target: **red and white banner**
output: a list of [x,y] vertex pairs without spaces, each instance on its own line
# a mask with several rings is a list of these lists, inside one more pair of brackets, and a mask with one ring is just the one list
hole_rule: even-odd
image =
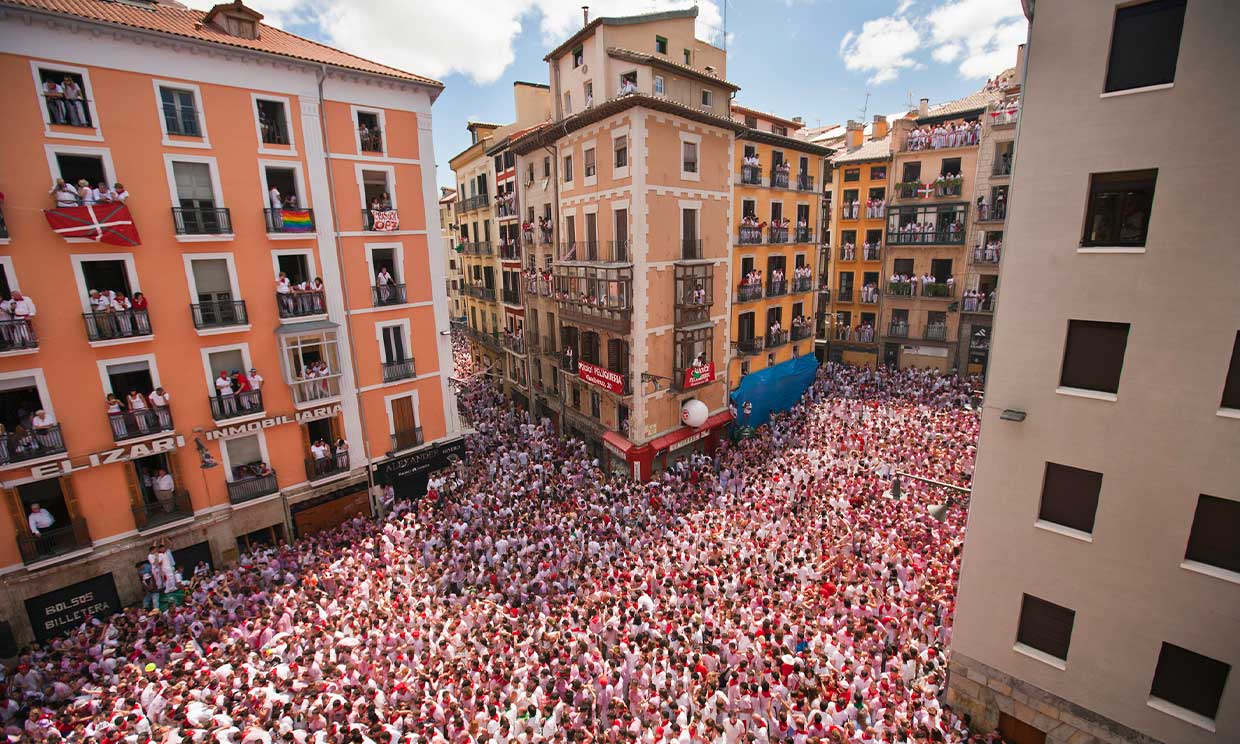
[[86,206],[64,207],[44,210],[45,217],[55,233],[64,238],[83,238],[114,245],[137,246],[141,244],[133,219],[127,207],[122,204],[110,203]]
[[394,231],[399,230],[399,223],[398,212],[394,210],[370,210],[372,221],[372,230],[379,231]]
[[686,369],[684,373],[683,388],[686,390],[707,384],[715,380],[715,367],[713,361],[700,365],[696,364]]
[[624,375],[586,362],[578,362],[578,377],[587,382],[619,395],[624,394],[625,384]]

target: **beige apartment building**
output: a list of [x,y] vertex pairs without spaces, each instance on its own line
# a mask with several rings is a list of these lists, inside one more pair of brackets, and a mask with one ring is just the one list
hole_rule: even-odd
[[1011,187],[1016,195],[1006,217],[995,328],[952,643],[948,701],[971,715],[979,732],[997,725],[1012,742],[1165,742],[1169,744],[1220,744],[1240,741],[1240,429],[1240,258],[1227,207],[1240,201],[1230,150],[1240,116],[1240,103],[1229,92],[1240,64],[1240,7],[1223,2],[1026,0],[1031,27]]
[[455,250],[459,244],[457,237],[455,212],[456,202],[456,190],[440,186],[440,198],[438,202],[440,234],[440,238],[444,253],[444,264],[450,321],[455,325],[465,317],[465,296],[463,292],[463,257]]
[[[712,298],[726,299],[730,275],[732,166],[736,136],[745,127],[729,118],[728,98],[739,88],[726,80],[726,53],[694,36],[697,8],[629,17],[594,19],[548,55],[553,122],[512,140],[511,147],[535,173],[534,186],[549,177],[556,235],[551,293],[556,308],[528,321],[555,344],[555,364],[541,366],[544,390],[556,385],[560,393],[547,404],[558,409],[562,430],[585,441],[613,469],[643,480],[691,451],[713,448],[731,415],[727,404],[728,312],[726,300],[704,307],[693,298],[699,285]],[[682,411],[691,400],[701,401],[708,416],[697,426],[682,426]],[[537,168],[550,155],[551,174],[539,176]],[[561,376],[558,383],[548,383],[548,373]]]

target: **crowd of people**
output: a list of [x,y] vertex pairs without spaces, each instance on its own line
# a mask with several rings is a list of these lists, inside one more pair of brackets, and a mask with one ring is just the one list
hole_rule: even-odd
[[973,255],[974,261],[978,263],[997,263],[1000,261],[1002,249],[1002,242],[1001,238],[992,237],[984,243],[974,248]]
[[[8,735],[33,741],[270,743],[525,742],[893,743],[965,742],[970,721],[943,702],[943,692],[965,512],[957,506],[939,523],[925,509],[943,497],[910,480],[896,499],[887,494],[897,470],[964,486],[970,483],[978,423],[973,401],[976,382],[915,370],[879,372],[827,363],[800,403],[736,445],[680,457],[648,484],[610,475],[579,441],[559,438],[549,423],[508,406],[481,375],[473,377],[467,350],[457,343],[460,411],[474,424],[466,457],[433,479],[425,499],[396,502],[382,521],[359,518],[291,544],[254,548],[231,567],[195,580],[182,604],[154,612],[131,608],[113,617],[93,617],[60,639],[26,649],[4,683],[7,701],[0,714]],[[151,562],[168,571],[162,552]]]
[[971,146],[979,144],[981,129],[980,121],[965,121],[956,123],[949,122],[926,126],[911,130],[908,135],[906,150],[914,151]]

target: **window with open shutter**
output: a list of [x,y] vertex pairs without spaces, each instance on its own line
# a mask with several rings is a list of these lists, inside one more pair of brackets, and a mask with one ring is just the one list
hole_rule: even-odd
[[1017,642],[1066,661],[1070,644],[1075,614],[1073,610],[1025,593],[1023,597],[1017,635]]
[[1038,519],[1064,526],[1086,533],[1092,533],[1099,497],[1103,474],[1047,461]]
[[401,449],[416,446],[416,433],[417,425],[412,396],[407,396],[391,400],[392,420],[396,441],[396,446]]

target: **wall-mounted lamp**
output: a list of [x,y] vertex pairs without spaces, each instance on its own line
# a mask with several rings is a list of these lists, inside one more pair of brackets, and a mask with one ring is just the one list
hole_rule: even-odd
[[999,416],[1001,420],[1017,422],[1023,422],[1026,417],[1026,412],[1022,410],[1010,409],[1004,409]]

